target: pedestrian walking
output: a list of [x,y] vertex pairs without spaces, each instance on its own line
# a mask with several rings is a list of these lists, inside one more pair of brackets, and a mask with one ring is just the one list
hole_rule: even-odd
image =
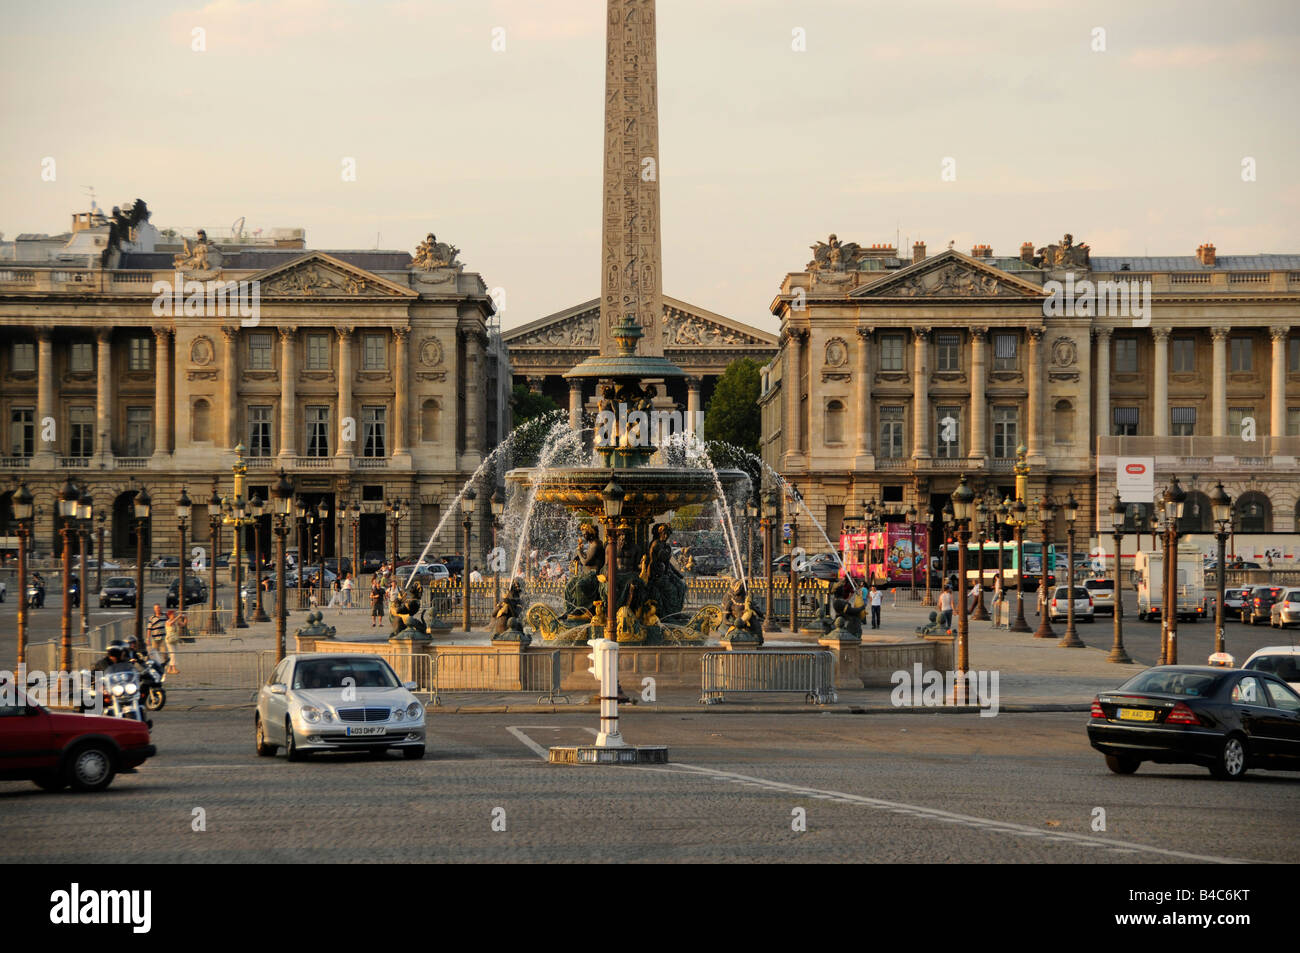
[[370,595],[372,618],[372,627],[376,627],[383,616],[384,589],[379,575],[375,575],[372,581]]
[[179,674],[175,661],[181,641],[184,636],[180,619],[178,619],[176,611],[169,609],[163,623],[164,631],[164,637],[167,649],[168,659],[168,674]]
[[881,612],[883,600],[883,593],[880,588],[872,584],[870,591],[871,625],[871,629],[879,629],[881,622]]
[[472,569],[469,579],[471,584],[479,584],[483,582],[483,577],[476,564]]
[[954,602],[952,589],[949,585],[945,585],[939,597],[938,604],[941,626],[946,631],[951,628]]
[[327,607],[334,608],[338,608],[341,602],[342,596],[342,586],[337,576],[331,584],[331,596]]
[[343,595],[343,603],[344,607],[353,608],[353,592],[354,586],[351,572],[344,577],[341,587]]
[[165,631],[167,617],[163,614],[161,604],[154,604],[152,614],[147,621],[147,636],[150,646],[160,652],[164,649]]
[[994,628],[1001,628],[1005,627],[1005,595],[1000,574],[994,581],[993,594],[993,612],[992,619]]

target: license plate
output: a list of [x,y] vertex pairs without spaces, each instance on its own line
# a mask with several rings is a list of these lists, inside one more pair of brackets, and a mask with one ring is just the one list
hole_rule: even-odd
[[1154,721],[1155,715],[1155,710],[1139,709],[1132,709],[1120,708],[1117,713],[1119,719],[1123,720],[1146,721]]
[[387,733],[387,728],[382,726],[349,726],[346,730],[346,736],[360,736],[383,735]]

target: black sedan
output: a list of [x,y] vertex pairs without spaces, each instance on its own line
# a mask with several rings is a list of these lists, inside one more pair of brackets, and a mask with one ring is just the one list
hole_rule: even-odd
[[99,608],[115,605],[134,607],[136,603],[137,593],[134,578],[124,576],[108,577],[99,594]]
[[[201,605],[208,599],[209,591],[207,585],[199,578],[192,576],[187,576],[185,601],[187,606]],[[178,608],[179,592],[179,578],[175,578],[171,583],[167,591],[165,604],[165,608]]]
[[1104,755],[1107,766],[1117,774],[1133,774],[1144,760],[1164,764],[1195,764],[1207,767],[1216,778],[1234,780],[1243,776],[1250,767],[1278,770],[1300,770],[1300,695],[1275,676],[1258,671],[1194,666],[1159,666],[1140,673],[1116,690],[1095,697],[1087,730],[1090,744]]

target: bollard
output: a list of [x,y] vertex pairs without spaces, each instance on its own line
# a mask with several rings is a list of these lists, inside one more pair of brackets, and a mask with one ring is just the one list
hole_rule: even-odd
[[600,729],[596,742],[596,747],[620,748],[626,746],[619,729],[618,716],[618,642],[601,638],[588,641],[593,650],[588,656],[592,663],[587,670],[598,679],[600,687]]

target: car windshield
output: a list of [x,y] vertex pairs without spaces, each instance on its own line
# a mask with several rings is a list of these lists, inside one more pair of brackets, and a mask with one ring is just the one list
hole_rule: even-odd
[[106,581],[105,586],[109,588],[134,588],[134,580],[126,577],[112,577]]
[[1300,681],[1300,656],[1288,654],[1278,654],[1276,655],[1262,655],[1252,659],[1246,664],[1246,668],[1273,674],[1285,681],[1291,682]]
[[362,688],[388,688],[397,687],[399,683],[392,671],[381,659],[310,659],[299,662],[295,668],[292,689],[333,689],[349,687]]
[[1224,674],[1154,669],[1137,675],[1122,685],[1119,690],[1202,697],[1212,696],[1217,690],[1224,677]]

